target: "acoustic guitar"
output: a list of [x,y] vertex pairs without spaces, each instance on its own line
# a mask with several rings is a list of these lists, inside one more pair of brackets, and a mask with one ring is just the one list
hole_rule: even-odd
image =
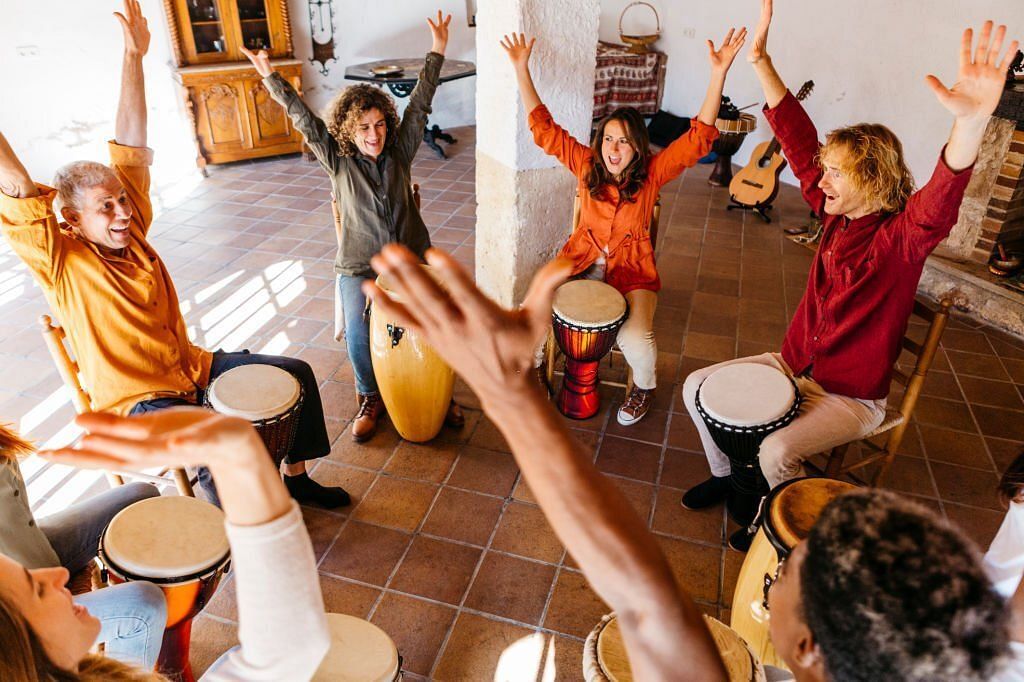
[[[781,154],[779,142],[775,136],[769,141],[760,143],[755,149],[747,165],[735,174],[729,185],[730,194],[733,201],[742,206],[752,208],[769,206],[779,191],[779,176],[788,163]],[[809,80],[801,86],[796,96],[797,100],[802,101],[810,94],[814,87],[813,81]]]

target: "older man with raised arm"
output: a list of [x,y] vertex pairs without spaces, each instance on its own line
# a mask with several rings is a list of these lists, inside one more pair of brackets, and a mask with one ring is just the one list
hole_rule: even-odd
[[[149,197],[152,151],[147,146],[147,115],[142,60],[149,47],[150,33],[137,0],[125,0],[125,12],[115,14],[122,26],[125,42],[120,100],[116,118],[115,139],[109,143],[110,166],[90,161],[75,161],[58,170],[52,187],[35,183],[0,133],[0,227],[15,253],[27,264],[65,329],[94,410],[122,414],[134,414],[175,405],[194,404],[214,377],[241,364],[272,364],[291,372],[305,387],[296,442],[284,461],[285,482],[295,499],[335,508],[349,503],[349,495],[340,488],[324,488],[307,476],[305,461],[327,455],[330,449],[317,382],[309,365],[293,358],[205,350],[190,342],[171,277],[147,237],[154,213]],[[199,477],[204,490],[216,502],[216,492],[207,470],[201,467]]]

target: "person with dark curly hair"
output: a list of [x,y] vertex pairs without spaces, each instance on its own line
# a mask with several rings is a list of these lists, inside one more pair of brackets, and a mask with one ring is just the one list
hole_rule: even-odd
[[[364,286],[374,305],[430,343],[478,395],[485,413],[507,441],[525,480],[553,529],[597,594],[617,615],[634,680],[725,680],[727,673],[701,613],[664,554],[660,543],[616,484],[597,471],[592,454],[578,442],[531,376],[534,350],[549,328],[554,291],[572,273],[573,263],[564,257],[539,270],[520,309],[506,310],[487,298],[453,258],[433,248],[425,256],[441,283],[423,273],[415,256],[393,244],[373,261],[375,269],[387,275],[406,306],[368,283]],[[833,501],[822,513],[809,535],[782,564],[768,596],[772,642],[797,681],[870,681],[951,682],[980,681],[1013,671],[1002,668],[1010,637],[1008,611],[986,575],[979,554],[969,539],[938,515],[887,490],[858,489]],[[786,671],[771,670],[775,681]]]
[[[365,442],[374,436],[378,419],[385,412],[371,362],[366,301],[360,289],[364,280],[375,276],[368,262],[386,243],[399,242],[421,257],[430,246],[430,237],[413,196],[411,165],[420,145],[444,58],[451,16],[443,17],[439,10],[435,21],[427,19],[433,42],[401,120],[391,97],[371,84],[354,85],[338,93],[320,117],[314,114],[287,80],[276,72],[265,50],[255,53],[241,48],[255,67],[270,95],[286,109],[288,116],[331,179],[333,196],[337,209],[336,301],[340,301],[345,340],[360,403],[350,431],[355,442]],[[445,423],[459,427],[465,422],[460,407],[452,402]],[[340,323],[336,338],[341,341]]]
[[617,412],[617,423],[628,427],[644,418],[653,403],[656,384],[657,349],[653,325],[660,283],[649,226],[661,187],[671,181],[709,152],[718,134],[715,123],[728,70],[744,42],[746,29],[730,29],[718,50],[707,40],[711,75],[705,99],[689,130],[660,153],[652,153],[641,114],[631,107],[618,108],[598,124],[589,147],[558,126],[540,98],[533,83],[529,63],[535,41],[522,34],[506,35],[501,43],[515,69],[518,85],[535,143],[548,154],[557,158],[576,178],[580,206],[579,221],[560,253],[574,261],[573,276],[604,281],[619,291],[628,301],[629,314],[616,339],[632,372],[632,387]]

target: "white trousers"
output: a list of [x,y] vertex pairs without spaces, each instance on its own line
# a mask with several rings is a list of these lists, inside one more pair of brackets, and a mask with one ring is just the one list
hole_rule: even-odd
[[695,401],[697,390],[704,379],[722,366],[742,362],[764,364],[780,370],[794,378],[803,400],[799,413],[789,425],[772,433],[763,440],[759,452],[761,471],[772,489],[787,480],[803,475],[802,462],[812,455],[827,451],[836,446],[862,438],[879,426],[885,417],[886,400],[862,400],[827,392],[813,379],[805,376],[795,377],[779,353],[765,353],[757,356],[736,359],[716,364],[693,372],[685,380],[682,392],[684,403],[699,433],[713,476],[726,477],[731,471],[729,459],[717,446],[696,408]]

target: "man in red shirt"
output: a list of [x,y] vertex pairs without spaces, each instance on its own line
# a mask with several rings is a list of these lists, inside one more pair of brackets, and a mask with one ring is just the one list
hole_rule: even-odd
[[[687,377],[682,391],[685,404],[698,429],[713,476],[685,493],[681,504],[688,509],[708,508],[729,498],[731,462],[717,446],[696,410],[695,395],[702,381],[725,363],[750,362],[773,366],[794,378],[804,399],[796,420],[764,439],[759,452],[760,468],[771,488],[801,474],[801,462],[811,455],[866,436],[883,421],[893,365],[898,356],[925,259],[954,226],[988,120],[1001,98],[1006,72],[1018,44],[1012,42],[1004,59],[998,59],[1006,29],[986,21],[972,60],[973,31],[964,31],[957,82],[948,89],[933,75],[925,81],[954,117],[952,130],[929,181],[915,193],[899,140],[888,128],[875,124],[861,124],[832,131],[821,146],[814,125],[773,68],[766,46],[773,0],[763,0],[761,17],[748,58],[759,77],[766,97],[765,114],[799,183],[804,198],[816,214],[825,216],[821,242],[811,267],[806,290],[786,334],[781,352],[739,359],[698,370]],[[743,526],[753,521],[757,501],[729,499],[729,514]],[[750,537],[739,531],[729,542],[734,546]]]

